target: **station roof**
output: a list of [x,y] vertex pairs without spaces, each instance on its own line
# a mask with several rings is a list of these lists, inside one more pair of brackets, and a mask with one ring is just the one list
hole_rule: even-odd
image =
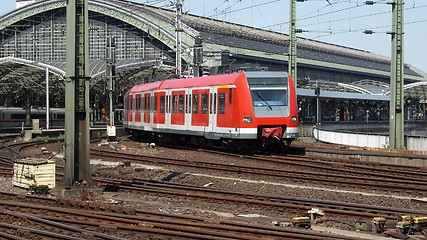
[[[184,14],[182,18],[184,32],[187,37],[183,38],[184,44],[191,47],[194,43],[194,37],[201,36],[207,49],[212,50],[225,48],[244,50],[244,54],[255,52],[254,58],[260,57],[267,58],[271,61],[283,61],[288,50],[289,42],[289,37],[285,34],[189,14]],[[298,64],[314,66],[333,69],[337,71],[360,72],[367,74],[388,76],[390,68],[390,59],[367,51],[298,37]],[[65,61],[31,61],[7,57],[0,60],[0,94],[13,94],[17,85],[22,89],[44,86],[47,68],[51,74],[50,81],[59,88],[63,86],[63,81],[65,74]],[[113,17],[120,13],[129,18],[129,22],[140,21],[144,27],[148,24],[137,17],[143,16],[152,20],[150,24],[158,28],[158,34],[162,31],[170,31],[165,36],[170,38],[174,36],[174,22],[175,12],[170,10],[122,0],[93,0],[89,2],[92,13],[99,6],[110,9]],[[174,72],[172,64],[158,60],[150,61],[128,60],[121,60],[116,62],[117,74],[117,80],[124,86],[130,87],[131,85],[136,84],[135,79],[142,79],[156,71],[166,74]],[[331,91],[355,93],[367,95],[382,95],[387,94],[388,90],[386,86],[367,81],[366,82],[342,83],[324,81],[321,86],[326,91]],[[413,84],[409,84],[405,90],[405,96],[416,96],[426,99],[427,88],[425,84],[418,84],[418,81],[427,81],[427,74],[420,71],[409,65],[405,65],[405,79],[410,79]],[[23,18],[32,16],[35,7],[27,6],[0,18],[0,27],[4,27],[12,21],[24,20]],[[106,60],[95,60],[90,62],[90,69],[93,84],[102,83],[105,79]],[[65,0],[40,1],[37,4],[42,12],[50,9],[47,5],[52,4],[52,8],[65,7]],[[314,90],[312,81],[301,88]],[[173,39],[168,39],[169,45],[174,45]],[[240,55],[241,50],[233,54]],[[130,20],[131,16],[136,18]]]
[[[318,86],[321,91],[321,97],[330,98],[349,99],[372,100],[379,100],[389,101],[390,89],[390,85],[385,83],[366,79],[351,83],[342,83],[320,80],[308,80],[299,85],[299,96],[312,97],[316,97],[314,94],[314,89]],[[404,94],[406,98],[420,99],[421,102],[427,102],[427,82],[418,82],[404,85]]]
[[[65,83],[65,62],[61,61],[50,61],[44,62],[32,61],[10,57],[0,58],[0,94],[16,94],[19,89],[23,91],[31,89],[35,89],[39,91],[45,92],[46,76],[46,71],[49,70],[49,87],[53,93],[60,93],[64,89]],[[152,74],[154,69],[160,74],[167,74],[174,72],[174,68],[158,60],[145,61],[131,60],[120,60],[116,62],[116,74],[118,78],[118,84],[131,86],[135,84],[135,79],[144,79],[144,77]],[[106,60],[91,60],[90,65],[91,85],[96,87],[96,85],[103,82],[105,78]]]
[[[284,55],[288,52],[289,40],[289,36],[285,34],[228,22],[213,19],[189,14],[185,14],[181,17],[184,24],[184,30],[189,32],[193,35],[201,36],[204,42],[211,43],[232,48],[246,49],[264,52],[266,55],[271,54],[280,54]],[[316,61],[317,64],[324,63],[326,67],[330,63],[386,72],[390,72],[390,58],[367,51],[314,40],[305,38],[297,38],[298,58],[298,62],[304,64],[305,60]],[[143,4],[134,3],[130,4],[125,1],[119,0],[110,0],[116,4],[126,5],[133,10],[143,13],[148,13],[164,21],[174,24],[175,11],[150,6]],[[409,76],[418,77],[427,79],[427,74],[420,71],[409,65],[405,65],[405,74]]]

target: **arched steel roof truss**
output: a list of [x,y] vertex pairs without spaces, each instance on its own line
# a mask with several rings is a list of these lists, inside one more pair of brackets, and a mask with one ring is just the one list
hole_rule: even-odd
[[[423,81],[421,82],[417,82],[409,84],[404,85],[404,94],[405,98],[413,97],[414,98],[421,98],[421,100],[427,100],[427,82]],[[389,91],[384,94],[385,95],[390,95],[390,91]]]
[[49,69],[49,72],[57,76],[62,79],[65,78],[65,71],[50,65],[34,61],[16,58],[14,57],[6,57],[4,58],[0,58],[0,65],[7,63],[15,63],[20,64],[31,67],[37,68],[37,69],[45,71],[47,69]]
[[[105,1],[95,0],[91,0],[89,3],[89,11],[92,11],[112,17],[129,24],[153,36],[171,49],[175,49],[175,27],[169,23],[164,22],[149,15],[136,14],[135,11],[131,11],[119,5]],[[51,0],[49,1],[41,1],[16,10],[0,18],[0,31],[11,25],[25,19],[43,12],[66,7],[66,0]],[[184,49],[189,48],[194,44],[194,31],[190,28],[185,28],[181,37],[182,41],[182,45]],[[182,58],[187,62],[192,58],[189,51],[182,51]]]

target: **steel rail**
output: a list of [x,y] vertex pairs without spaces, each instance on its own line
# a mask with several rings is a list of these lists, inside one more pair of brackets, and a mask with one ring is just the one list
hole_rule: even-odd
[[314,199],[300,198],[268,194],[260,194],[240,192],[231,190],[210,188],[190,185],[148,180],[136,179],[137,180],[116,179],[94,178],[95,181],[105,186],[109,185],[126,190],[139,191],[167,195],[174,195],[186,198],[195,198],[209,200],[214,200],[218,202],[227,202],[239,204],[249,204],[259,206],[278,208],[281,212],[285,209],[297,209],[302,212],[316,208],[322,209],[327,214],[344,216],[361,217],[368,219],[380,216],[385,217],[390,220],[396,220],[398,216],[407,215],[414,215],[423,216],[427,215],[427,211],[377,206],[371,205],[343,202]]
[[391,192],[395,193],[402,192],[406,195],[411,193],[415,196],[427,196],[427,184],[418,181],[414,182],[395,180],[383,180],[379,178],[373,178],[347,175],[343,174],[329,173],[324,173],[317,171],[310,172],[298,170],[290,170],[285,168],[271,167],[257,167],[233,164],[217,163],[212,163],[194,160],[187,160],[155,156],[135,155],[108,151],[92,150],[90,155],[110,158],[155,164],[171,165],[189,168],[193,168],[209,170],[223,171],[237,173],[253,174],[265,176],[284,178],[298,182],[307,182],[318,185],[321,184],[325,185],[342,186],[350,188],[369,188],[377,191],[386,192]]
[[[259,229],[259,225],[254,224],[249,227],[244,228],[240,227],[226,227],[211,221],[206,221],[202,224],[188,223],[174,220],[167,223],[161,223],[164,219],[156,219],[152,217],[140,218],[132,217],[128,215],[110,214],[101,213],[97,214],[91,211],[75,210],[62,209],[54,207],[4,201],[0,201],[0,205],[11,207],[15,207],[32,209],[33,214],[26,214],[16,213],[19,216],[24,216],[32,220],[37,220],[42,219],[50,224],[61,224],[58,222],[88,226],[99,228],[113,229],[137,232],[141,232],[196,239],[277,239],[277,237],[286,237],[286,239],[353,239],[347,237],[324,233],[293,230],[289,232],[283,228],[278,228],[274,231],[270,230]],[[68,216],[65,218],[46,216],[46,211],[55,212],[55,215],[62,212]],[[34,210],[41,210],[44,212],[35,216]],[[73,214],[78,219],[84,220],[74,220],[70,218]],[[96,232],[90,231],[91,234],[99,237]],[[10,212],[6,214],[14,214]]]

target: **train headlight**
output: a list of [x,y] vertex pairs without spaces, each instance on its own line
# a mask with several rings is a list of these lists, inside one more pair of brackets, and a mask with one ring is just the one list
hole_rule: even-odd
[[253,120],[253,118],[249,116],[246,116],[241,120],[245,123],[251,123]]
[[291,122],[297,122],[297,117],[296,116],[292,116],[291,118]]

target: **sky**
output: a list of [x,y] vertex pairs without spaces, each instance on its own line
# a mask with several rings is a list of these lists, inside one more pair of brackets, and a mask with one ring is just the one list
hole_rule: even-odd
[[[374,0],[374,5],[367,5],[361,0],[305,0],[305,2],[297,2],[296,6],[297,18],[297,28],[304,31],[297,36],[305,38],[367,51],[387,57],[391,57],[391,35],[387,33],[392,30],[392,6],[385,0]],[[288,34],[289,30],[289,0],[181,0],[183,4],[183,12],[222,20]],[[404,0],[404,62],[422,71],[427,73],[427,0]],[[172,9],[171,4],[172,0],[127,0]],[[15,9],[16,0],[0,0],[3,4],[0,10],[1,16]],[[373,30],[374,34],[363,34],[366,29]]]

